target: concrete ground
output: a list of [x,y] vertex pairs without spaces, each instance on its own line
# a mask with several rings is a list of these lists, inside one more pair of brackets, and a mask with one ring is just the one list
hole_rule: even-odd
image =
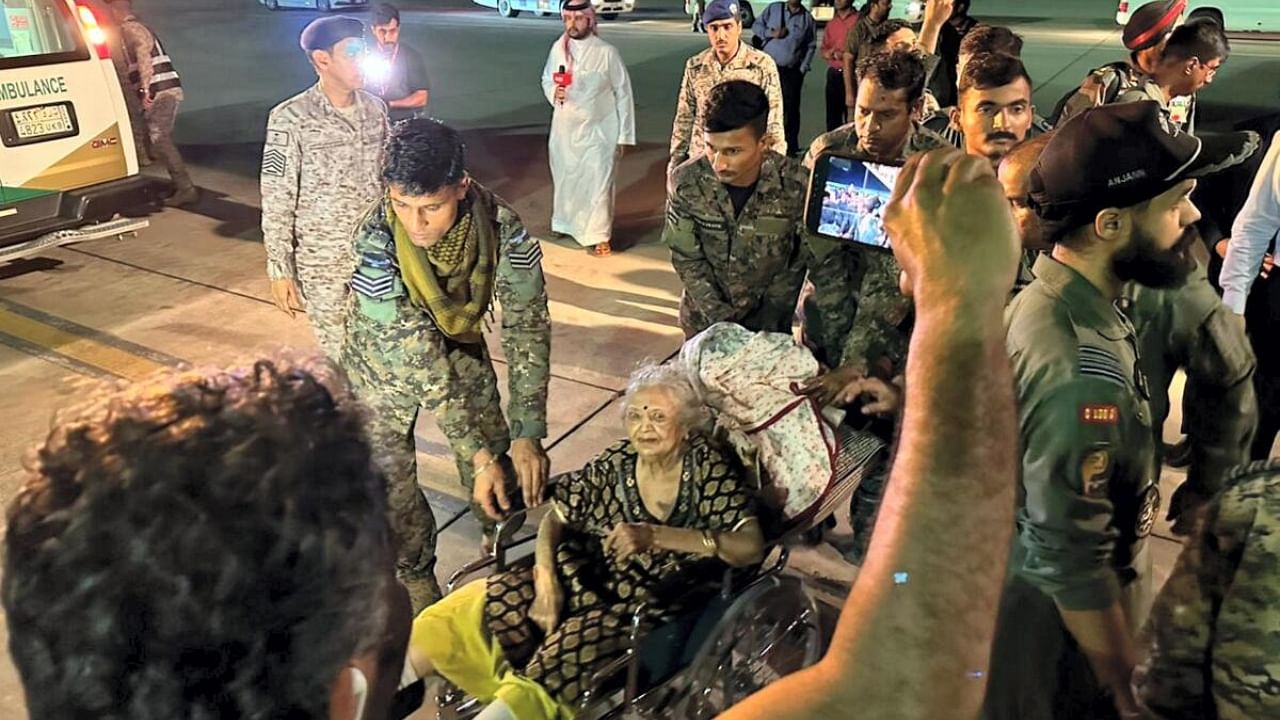
[[[313,79],[296,44],[298,30],[316,14],[306,11],[269,12],[251,0],[215,4],[200,0],[139,1],[138,9],[165,40],[185,81],[187,97],[177,135],[205,197],[196,208],[158,212],[138,238],[87,242],[0,267],[0,415],[0,502],[8,504],[17,489],[28,450],[44,436],[55,413],[101,382],[140,378],[157,369],[186,365],[227,365],[286,350],[310,352],[315,345],[303,318],[289,320],[270,304],[259,225],[257,173],[266,114],[273,104],[306,87]],[[602,25],[602,35],[618,46],[629,66],[636,94],[639,146],[623,159],[618,184],[617,255],[600,261],[573,246],[546,240],[544,261],[554,321],[549,445],[554,471],[573,469],[622,433],[617,399],[630,370],[645,359],[665,359],[677,349],[681,337],[675,321],[679,286],[658,239],[663,209],[663,175],[673,107],[683,60],[706,45],[704,36],[691,34],[675,0],[644,0],[635,17]],[[513,203],[535,235],[546,236],[551,199],[544,145],[550,114],[537,82],[547,49],[560,32],[556,20],[525,16],[509,21],[463,0],[404,1],[404,40],[422,50],[432,77],[431,111],[466,132],[472,174]],[[1066,3],[978,0],[974,15],[1013,26],[1027,38],[1026,61],[1038,83],[1036,98],[1046,108],[1092,67],[1120,56],[1112,0],[1082,0]],[[1204,119],[1211,124],[1260,114],[1280,98],[1280,73],[1275,72],[1280,43],[1236,41],[1233,57],[1203,97]],[[463,508],[443,438],[429,420],[418,427],[421,479],[442,522]],[[796,562],[835,603],[855,573],[828,550],[799,552]],[[468,517],[441,534],[441,575],[476,555],[478,532]],[[22,692],[7,658],[0,660],[0,720],[25,718]],[[822,75],[815,75],[804,92],[803,138],[822,131]],[[1162,526],[1154,544],[1161,581],[1178,549]],[[1169,497],[1180,473],[1166,471],[1164,498]]]

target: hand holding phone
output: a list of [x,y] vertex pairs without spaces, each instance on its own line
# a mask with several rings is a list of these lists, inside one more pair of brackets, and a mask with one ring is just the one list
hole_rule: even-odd
[[873,163],[856,155],[827,152],[816,158],[810,183],[805,219],[806,225],[810,231],[825,237],[840,240],[883,251],[892,251],[890,239],[884,225],[884,215],[898,175],[901,171],[901,164]]

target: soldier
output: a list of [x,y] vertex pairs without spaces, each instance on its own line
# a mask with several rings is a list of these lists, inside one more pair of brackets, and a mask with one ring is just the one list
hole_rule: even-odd
[[[199,193],[192,181],[184,161],[172,138],[179,108],[184,98],[182,84],[172,60],[153,31],[141,22],[134,12],[131,0],[110,0],[111,9],[120,26],[120,30],[129,65],[129,92],[140,98],[142,112],[148,132],[150,150],[163,162],[174,186],[174,193],[164,201],[166,205],[182,207],[199,201]],[[140,160],[147,156],[141,147],[138,152]]]
[[[433,415],[452,447],[462,484],[472,490],[473,511],[485,527],[486,549],[491,548],[493,521],[519,504],[515,481],[523,491],[523,504],[530,507],[540,503],[549,464],[540,442],[546,435],[546,411],[551,333],[540,248],[509,205],[466,175],[463,144],[457,132],[433,119],[413,118],[396,123],[389,134],[381,177],[388,191],[369,208],[355,231],[356,270],[350,277],[352,292],[346,307],[346,334],[341,359],[357,394],[370,411],[369,432],[372,443],[385,462],[393,524],[400,538],[399,575],[409,590],[415,613],[441,596],[435,578],[435,525],[428,503],[418,486],[415,464],[414,424],[421,411]],[[504,420],[493,363],[484,338],[485,320],[496,299],[502,310],[502,343],[509,370],[509,424]]]
[[339,16],[315,19],[302,32],[300,44],[319,77],[316,85],[276,106],[270,113],[261,171],[262,225],[273,302],[291,317],[303,305],[323,353],[336,360],[342,347],[343,307],[352,265],[351,233],[362,212],[381,194],[381,153],[387,125],[387,111],[382,101],[363,90],[361,63],[364,56],[363,25],[353,18]]
[[671,251],[672,263],[684,286],[679,320],[687,338],[718,322],[734,322],[753,331],[790,332],[804,269],[800,248],[807,177],[799,163],[769,148],[767,124],[771,106],[762,88],[745,80],[732,80],[714,87],[707,101],[705,127],[706,155],[687,161],[675,170],[662,239]]
[[[1176,534],[1187,534],[1197,507],[1222,488],[1228,470],[1248,460],[1248,444],[1257,423],[1257,405],[1250,380],[1257,367],[1244,332],[1209,283],[1204,258],[1197,256],[1195,268],[1179,288],[1155,289],[1132,283],[1126,285],[1121,302],[1137,333],[1144,369],[1152,392],[1150,402],[1155,445],[1159,454],[1165,419],[1169,413],[1168,390],[1177,369],[1182,369],[1198,391],[1195,411],[1187,415],[1190,445],[1193,449],[1187,479],[1169,502],[1169,516]],[[1042,136],[1015,148],[1001,163],[998,175],[1014,210],[1027,252],[1034,254],[1045,249],[1038,221],[1027,205],[1031,171],[1049,138]],[[1254,140],[1246,135],[1244,158],[1253,152]],[[1195,242],[1191,251],[1200,252],[1201,245]]]
[[[860,410],[871,418],[869,429],[887,441],[893,441],[893,421],[901,398],[900,379],[909,335],[905,328],[911,314],[911,303],[899,290],[900,267],[892,255],[805,233],[805,253],[813,292],[805,302],[804,331],[806,339],[828,371],[802,388],[825,405],[834,401],[850,404],[860,397],[871,398]],[[945,141],[916,122],[922,107],[926,73],[923,58],[915,51],[899,48],[864,58],[858,66],[858,96],[851,123],[814,140],[804,162],[809,168],[820,154],[829,150],[859,154],[874,162],[900,162],[915,154],[946,146]],[[862,563],[887,475],[887,467],[865,479],[850,501],[855,542],[843,553],[849,562]]]
[[1186,0],[1157,0],[1144,4],[1132,13],[1124,28],[1122,36],[1123,44],[1130,52],[1129,59],[1108,64],[1090,71],[1079,87],[1061,98],[1048,121],[1053,126],[1058,126],[1088,108],[1112,103],[1124,92],[1139,87],[1144,77],[1155,71],[1164,49],[1164,45],[1173,29],[1177,26],[1186,7]]
[[1229,57],[1230,48],[1226,34],[1217,22],[1207,18],[1201,18],[1187,23],[1175,29],[1166,41],[1162,55],[1154,70],[1135,87],[1123,92],[1116,98],[1116,102],[1157,101],[1166,112],[1171,121],[1188,132],[1195,133],[1196,93],[1212,82],[1217,72]]
[[702,17],[711,46],[686,61],[673,124],[671,148],[667,174],[669,182],[676,168],[687,160],[699,157],[704,151],[704,129],[707,98],[714,86],[729,80],[746,80],[762,88],[768,99],[769,109],[766,139],[770,149],[785,152],[785,133],[783,121],[783,104],[777,67],[771,57],[741,41],[742,26],[737,2],[733,0],[710,0]]
[[1250,720],[1280,717],[1280,579],[1280,461],[1271,460],[1240,468],[1228,479],[1226,488],[1207,508],[1193,537],[1186,544],[1172,573],[1157,598],[1140,642],[1141,654],[1134,676],[1135,693],[1143,709],[1164,720]]
[[959,141],[957,146],[968,154],[987,158],[995,168],[1011,148],[1033,134],[1043,131],[1035,129],[1035,109],[1032,103],[1032,82],[1021,60],[1008,55],[991,54],[977,56],[965,65],[959,80],[959,106],[950,110],[950,126]]
[[[984,73],[984,78],[965,79],[966,68],[972,59],[992,55],[1012,58],[1021,61],[1022,38],[1005,27],[985,25],[979,25],[966,35],[961,44],[957,69],[958,83],[1003,95],[1011,91],[1007,83],[993,82],[990,70]],[[984,119],[974,112],[966,116],[962,113],[963,107],[940,108],[926,117],[922,124],[927,128],[936,132],[952,144],[968,153],[963,126],[964,122],[983,124],[996,118],[990,117]],[[1048,122],[1038,115],[1032,105],[1030,112],[1030,126],[1025,133],[1025,137],[1033,137],[1052,130]],[[984,102],[975,102],[973,111]],[[1030,93],[1026,104],[1030,105]]]
[[1194,269],[1192,225],[1201,215],[1189,199],[1197,179],[1238,162],[1248,135],[1203,139],[1167,131],[1157,103],[1133,103],[1090,109],[1054,133],[1031,175],[1030,201],[1054,250],[1036,261],[1034,281],[1012,301],[1006,313],[1007,340],[1020,408],[1022,467],[1017,530],[994,647],[984,716],[991,719],[1132,717],[1137,710],[1129,683],[1134,661],[1133,630],[1144,622],[1150,601],[1150,557],[1145,546],[1160,504],[1148,386],[1139,359],[1139,340],[1131,323],[1115,306],[1125,282],[1173,288]]
[[[940,136],[919,126],[916,118],[922,106],[925,72],[921,56],[911,51],[898,49],[865,58],[859,65],[858,98],[851,123],[814,139],[803,164],[811,169],[816,158],[826,150],[858,154],[873,162],[900,162],[917,153],[948,146]],[[892,286],[889,315],[896,314],[899,321],[904,320],[911,305],[897,290],[898,268],[890,254],[863,252],[848,244],[806,233],[805,252],[814,294],[806,301],[804,328],[806,338],[823,364],[830,368],[840,368],[847,358],[861,365],[865,347],[846,352],[859,300],[858,295],[864,271],[877,270],[873,285],[883,278]],[[849,372],[839,377],[824,378],[814,386],[823,402],[831,400],[857,373]],[[862,297],[868,296],[868,288],[862,285]]]

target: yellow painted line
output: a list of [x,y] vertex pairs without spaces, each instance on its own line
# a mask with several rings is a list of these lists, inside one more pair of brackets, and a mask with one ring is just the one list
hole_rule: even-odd
[[131,381],[142,379],[158,371],[167,368],[164,364],[13,312],[0,306],[0,332],[78,362]]

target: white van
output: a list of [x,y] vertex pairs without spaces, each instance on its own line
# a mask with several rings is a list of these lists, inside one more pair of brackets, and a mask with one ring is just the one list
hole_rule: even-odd
[[108,221],[120,213],[150,205],[162,194],[164,184],[140,175],[128,111],[111,56],[112,27],[106,6],[89,0],[0,0],[0,175],[0,260],[12,259],[54,245],[133,232],[147,225],[145,218]]
[[[1184,14],[1188,19],[1206,17],[1216,21],[1229,33],[1257,32],[1262,33],[1280,33],[1280,0],[1189,0]],[[1143,5],[1146,0],[1120,0],[1116,15],[1116,22],[1121,25],[1127,24],[1132,12]]]

